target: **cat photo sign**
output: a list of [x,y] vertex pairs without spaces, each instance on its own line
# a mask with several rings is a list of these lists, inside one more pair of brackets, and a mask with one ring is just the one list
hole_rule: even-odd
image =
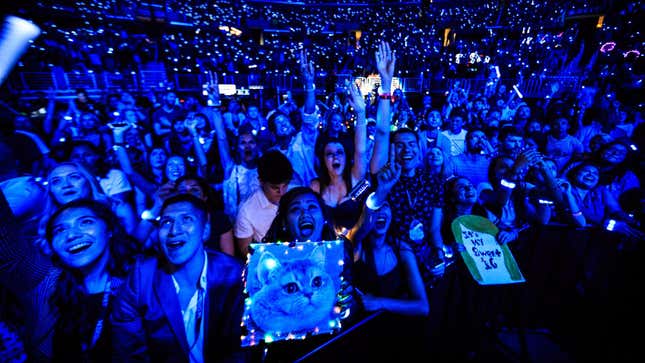
[[294,339],[304,339],[310,335],[332,333],[340,328],[340,313],[339,300],[344,259],[343,241],[335,241],[284,243],[251,243],[244,273],[245,289],[245,310],[242,323],[243,331],[242,346],[251,346],[259,344]]

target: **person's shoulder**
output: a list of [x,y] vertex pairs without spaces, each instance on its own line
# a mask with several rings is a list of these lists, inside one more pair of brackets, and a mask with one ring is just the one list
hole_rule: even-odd
[[140,272],[148,272],[155,271],[159,266],[159,257],[153,256],[140,255],[135,257],[134,269]]
[[437,174],[431,173],[427,168],[423,167],[419,168],[417,168],[417,170],[416,174],[418,178],[426,182],[433,183],[438,183],[442,184],[443,183],[441,177]]
[[208,254],[208,259],[209,281],[211,277],[216,280],[235,281],[241,280],[243,267],[242,261],[225,253],[217,251],[210,250],[206,253]]
[[261,201],[263,196],[259,193],[264,193],[261,187],[257,189],[250,193],[248,197],[241,202],[238,210],[240,211],[250,209],[251,213],[255,209],[259,208],[262,204]]
[[[126,280],[130,280],[133,285],[131,286],[151,286],[157,271],[161,269],[160,262],[156,256],[140,255],[136,256],[132,267],[128,274]],[[143,289],[141,290],[145,291],[148,289]]]
[[233,266],[237,266],[242,267],[242,262],[238,259],[225,253],[219,251],[213,250],[208,250],[207,253],[209,261],[209,265],[212,264],[216,264]]

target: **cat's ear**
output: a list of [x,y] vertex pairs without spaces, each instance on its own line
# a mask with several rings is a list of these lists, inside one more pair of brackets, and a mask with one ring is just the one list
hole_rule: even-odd
[[326,253],[326,249],[325,245],[320,245],[316,247],[315,247],[309,256],[309,259],[313,262],[318,265],[323,266],[325,265]]
[[280,267],[280,261],[270,252],[264,251],[261,256],[256,269],[258,281],[263,285],[267,284],[272,271],[279,267]]

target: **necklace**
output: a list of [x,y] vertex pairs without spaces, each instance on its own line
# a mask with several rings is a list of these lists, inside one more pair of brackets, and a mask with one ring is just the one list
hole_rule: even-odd
[[102,314],[101,318],[97,321],[91,341],[89,345],[83,343],[83,352],[93,348],[96,344],[101,334],[104,325],[104,321],[108,314],[107,311],[108,304],[111,291],[111,278],[108,276],[104,290],[103,294],[102,305]]
[[413,199],[410,194],[409,190],[407,190],[405,191],[407,198],[407,199],[409,206],[411,209],[415,209],[415,208],[417,201],[418,197],[416,194]]

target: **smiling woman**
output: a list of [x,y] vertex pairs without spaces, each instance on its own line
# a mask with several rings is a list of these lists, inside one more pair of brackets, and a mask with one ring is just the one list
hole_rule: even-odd
[[334,228],[331,222],[331,217],[329,211],[321,197],[309,187],[297,187],[288,191],[280,200],[277,214],[263,241],[266,242],[285,241],[294,242],[333,240],[337,238]]
[[77,199],[62,206],[51,215],[46,226],[46,239],[52,252],[51,258],[43,255],[24,234],[19,234],[17,221],[5,199],[4,193],[0,191],[0,212],[7,217],[0,220],[0,270],[1,282],[17,295],[31,297],[24,300],[21,307],[27,320],[25,326],[26,345],[30,359],[38,360],[43,359],[57,361],[110,361],[110,327],[109,318],[113,297],[134,260],[136,243],[128,237],[118,219],[107,205],[95,200]]

